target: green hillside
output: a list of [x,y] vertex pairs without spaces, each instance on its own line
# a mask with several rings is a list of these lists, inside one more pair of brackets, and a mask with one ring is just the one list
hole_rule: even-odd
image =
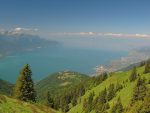
[[58,72],[51,75],[50,75],[44,79],[36,83],[35,86],[38,96],[41,97],[47,93],[48,90],[49,92],[50,90],[51,94],[55,95],[53,94],[57,94],[63,91],[68,89],[69,88],[74,86],[85,80],[89,78],[89,76],[87,76],[87,75],[76,72],[68,71],[64,71],[62,72]]
[[[3,95],[0,95],[0,113],[12,113],[10,112],[23,113],[62,113],[150,113],[150,59],[146,64],[135,67],[129,71],[123,71],[113,72],[108,74],[104,73],[100,75],[91,77],[76,72],[68,71],[61,72],[55,73],[40,81],[36,84],[37,98],[36,96],[37,102],[32,101],[32,99],[30,103],[21,101],[17,99],[13,99]],[[23,83],[20,80],[19,83]],[[15,92],[19,95],[20,93]],[[46,107],[46,105],[50,107]],[[22,95],[25,96],[27,95]]]
[[[126,71],[128,72],[116,72],[111,74],[110,77],[109,77],[104,81],[100,84],[95,87],[94,87],[91,89],[86,91],[85,95],[81,97],[81,102],[79,102],[76,106],[72,107],[71,108],[68,113],[85,113],[85,110],[83,108],[84,100],[90,97],[88,96],[94,92],[94,97],[93,97],[94,99],[99,96],[99,93],[106,88],[107,90],[110,84],[115,84],[117,87],[117,84],[120,84],[124,87],[122,88],[118,91],[116,93],[113,99],[112,97],[112,100],[108,101],[110,107],[109,108],[107,111],[109,113],[110,113],[110,111],[112,107],[116,102],[118,98],[119,97],[120,97],[123,107],[123,108],[127,108],[131,106],[130,105],[134,90],[135,86],[136,86],[137,80],[136,80],[132,82],[129,81],[129,76],[131,75],[131,71]],[[146,74],[143,74],[144,70],[144,67],[140,67],[137,69],[137,73],[142,77],[144,77],[148,80],[150,80],[150,73]],[[131,107],[130,110],[128,110],[124,113],[137,113],[135,111],[133,112],[133,110]],[[90,113],[95,113],[94,109],[93,111],[92,109]],[[150,85],[147,83],[147,87],[149,87]],[[91,108],[94,106],[90,106]],[[145,81],[147,82],[149,81]],[[133,107],[134,109],[134,106]]]
[[55,110],[50,109],[50,108],[43,105],[37,104],[33,104],[29,103],[14,99],[8,97],[3,95],[0,95],[0,113],[56,113]]
[[10,95],[13,87],[13,84],[10,83],[1,79],[0,80],[0,94]]

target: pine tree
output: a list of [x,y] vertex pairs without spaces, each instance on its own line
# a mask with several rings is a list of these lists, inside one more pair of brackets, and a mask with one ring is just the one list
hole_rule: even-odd
[[105,113],[108,108],[109,110],[109,104],[107,102],[107,92],[106,88],[102,91],[101,91],[98,97],[98,100],[97,97],[94,104],[95,108],[95,112],[98,113]]
[[89,104],[92,104],[95,93],[93,92],[89,94],[88,101]]
[[122,113],[123,112],[123,108],[120,97],[117,99],[117,101],[113,107],[112,106],[111,113]]
[[54,104],[54,109],[58,110],[60,107],[60,98],[57,94],[54,98],[53,96]]
[[34,88],[34,84],[31,77],[32,75],[32,73],[29,65],[27,63],[23,68],[21,72],[20,71],[20,75],[17,80],[16,84],[14,88],[13,94],[14,98],[15,98],[25,101],[31,101],[35,102],[36,100],[36,93]]
[[141,113],[150,113],[150,91],[148,92],[147,93],[147,94],[144,99],[144,103],[143,107],[141,111]]
[[107,100],[110,101],[115,95],[115,89],[114,84],[110,84],[108,89]]
[[146,93],[147,89],[145,85],[145,78],[141,79],[140,76],[137,82],[136,86],[134,90],[133,99],[132,97],[132,102],[134,102],[138,100],[142,100],[143,102],[145,95],[146,97]]
[[145,65],[145,61],[143,61],[140,63],[140,67],[144,66]]
[[64,111],[65,113],[69,111],[69,105],[66,103],[64,107]]
[[74,107],[77,103],[77,100],[75,96],[74,95],[71,102]]
[[100,91],[99,98],[99,103],[103,104],[106,103],[107,99],[106,101],[107,94],[106,87],[101,93]]
[[83,110],[85,111],[88,105],[87,99],[84,99],[83,104]]
[[136,67],[134,67],[129,78],[130,82],[135,81],[137,77],[137,72]]
[[116,87],[116,92],[121,90],[123,88],[122,84],[121,84],[117,82]]
[[47,106],[48,106],[52,108],[54,107],[54,102],[52,97],[51,96],[49,91],[48,90],[46,98],[47,104],[46,102]]
[[146,61],[146,63],[144,73],[147,74],[145,73],[150,73],[150,59]]

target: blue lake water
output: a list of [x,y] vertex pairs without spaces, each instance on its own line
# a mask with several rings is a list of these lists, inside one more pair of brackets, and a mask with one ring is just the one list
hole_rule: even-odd
[[120,58],[122,56],[126,56],[127,54],[127,52],[121,51],[123,52],[117,51],[119,52],[100,50],[93,50],[83,49],[60,47],[62,48],[53,48],[49,47],[51,48],[43,48],[36,50],[28,52],[15,54],[16,55],[6,57],[2,59],[0,59],[0,78],[14,83],[19,74],[19,72],[23,66],[27,63],[31,66],[33,74],[33,77],[35,81],[42,79],[50,74],[51,74],[58,71],[69,70],[76,71],[87,74],[91,74],[95,71],[94,70],[93,68],[98,65],[106,64],[107,63],[111,60]]

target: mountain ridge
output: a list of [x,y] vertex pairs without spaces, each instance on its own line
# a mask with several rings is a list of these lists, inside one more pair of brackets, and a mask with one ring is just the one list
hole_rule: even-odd
[[42,38],[36,35],[26,34],[0,34],[0,57],[4,57],[8,55],[12,55],[11,54],[23,51],[29,51],[34,49],[38,49],[42,47],[55,46],[57,46],[61,44],[56,41],[50,40],[49,40]]
[[37,94],[40,96],[44,94],[42,93],[41,95],[41,92],[45,92],[46,93],[48,91],[52,92],[52,94],[56,94],[62,91],[63,90],[67,89],[78,84],[83,81],[89,78],[89,76],[87,76],[87,75],[76,72],[70,71],[60,71],[62,72],[58,72],[51,74],[44,79],[43,79],[35,84],[35,87],[37,91]]

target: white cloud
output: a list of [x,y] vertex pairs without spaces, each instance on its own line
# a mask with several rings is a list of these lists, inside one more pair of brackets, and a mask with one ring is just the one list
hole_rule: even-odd
[[0,29],[0,34],[4,34],[2,35],[6,34],[9,35],[22,34],[22,33],[29,34],[33,34],[39,30],[36,28],[26,28],[18,27],[10,30]]
[[12,30],[13,31],[19,32],[22,31],[38,31],[38,29],[36,28],[32,29],[34,28],[24,28],[18,27]]
[[113,37],[116,38],[114,37],[127,38],[150,38],[150,34],[129,34],[117,33],[105,32],[107,33],[95,32],[66,32],[62,33],[54,33],[50,35],[57,35],[61,36],[65,35],[65,36],[69,35],[70,36],[100,36],[109,37]]

